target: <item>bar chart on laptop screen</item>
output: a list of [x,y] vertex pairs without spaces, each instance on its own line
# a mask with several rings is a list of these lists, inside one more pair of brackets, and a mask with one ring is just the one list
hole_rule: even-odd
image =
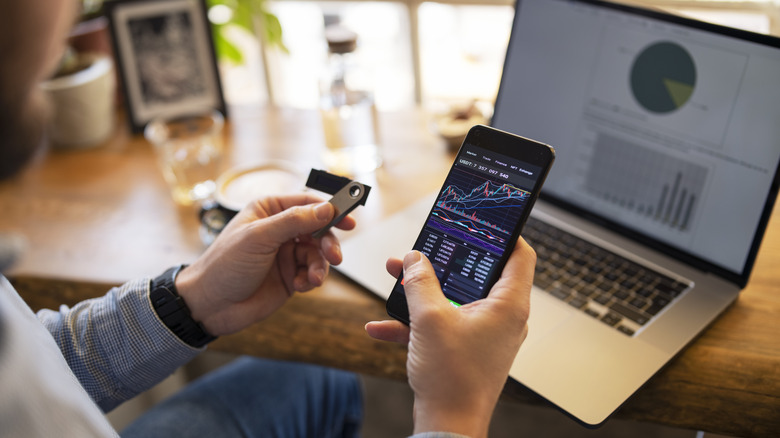
[[591,194],[621,209],[675,230],[684,232],[690,229],[703,193],[708,172],[707,167],[647,148],[602,132],[598,134],[594,147],[590,166],[585,176],[585,188]]

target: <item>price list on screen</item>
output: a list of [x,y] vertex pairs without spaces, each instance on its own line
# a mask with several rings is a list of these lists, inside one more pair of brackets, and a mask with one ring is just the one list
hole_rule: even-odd
[[446,295],[457,302],[464,303],[480,298],[484,295],[487,278],[497,262],[497,258],[491,254],[476,247],[471,247],[467,244],[458,243],[444,235],[433,232],[427,231],[420,251],[427,256],[433,265],[443,289]]

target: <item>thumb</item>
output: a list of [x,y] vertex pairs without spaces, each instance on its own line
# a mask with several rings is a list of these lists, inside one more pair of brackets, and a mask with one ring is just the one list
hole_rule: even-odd
[[327,225],[334,216],[335,210],[332,204],[328,202],[317,203],[291,207],[277,214],[268,217],[261,221],[263,223],[262,229],[267,238],[266,242],[279,245],[299,236],[309,234]]
[[406,296],[410,314],[410,318],[418,310],[440,305],[445,302],[443,293],[440,284],[433,268],[430,262],[423,254],[418,251],[411,251],[404,258],[403,262],[404,270],[403,274],[404,289]]

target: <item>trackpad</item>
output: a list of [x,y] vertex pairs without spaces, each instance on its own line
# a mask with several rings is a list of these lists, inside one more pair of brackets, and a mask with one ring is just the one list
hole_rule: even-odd
[[541,339],[573,315],[572,310],[565,304],[550,296],[545,292],[534,287],[531,296],[531,307],[529,321],[528,319],[529,331],[528,336],[523,344],[524,349]]

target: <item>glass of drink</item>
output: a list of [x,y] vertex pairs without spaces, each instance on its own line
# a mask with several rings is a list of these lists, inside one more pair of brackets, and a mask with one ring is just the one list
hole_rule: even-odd
[[330,172],[341,175],[354,176],[373,171],[382,164],[378,148],[378,122],[377,111],[371,94],[364,91],[342,90],[341,95],[333,94],[322,96],[320,110],[323,123],[324,136],[326,148],[323,155],[324,164]]
[[325,145],[323,160],[327,169],[333,173],[349,176],[355,176],[373,171],[382,164],[378,146],[379,141],[377,114],[372,93],[366,83],[364,72],[360,69],[353,52],[357,47],[357,34],[350,30],[339,25],[329,25],[325,32],[329,50],[328,65],[320,84],[321,90],[320,109],[323,125]]
[[223,154],[223,144],[222,131],[225,117],[217,110],[206,110],[192,115],[170,118],[162,117],[154,120],[147,125],[144,132],[146,139],[154,146],[160,167],[164,177],[170,188],[174,202],[186,206],[210,198],[216,189],[215,180],[219,173]]

